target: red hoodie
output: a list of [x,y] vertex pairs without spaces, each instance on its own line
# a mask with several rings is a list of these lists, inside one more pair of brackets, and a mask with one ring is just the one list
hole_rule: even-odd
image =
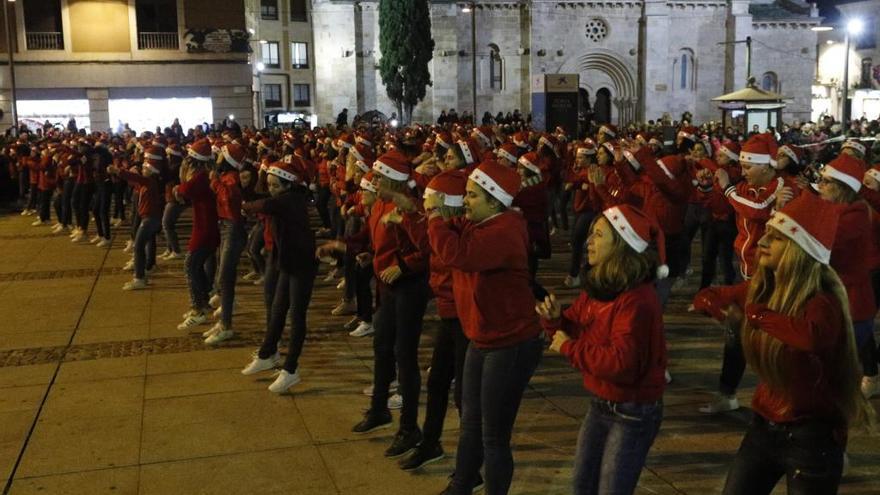
[[508,210],[478,223],[456,218],[448,222],[439,217],[429,219],[428,228],[432,251],[441,261],[452,269],[454,299],[464,333],[474,345],[480,348],[501,348],[513,346],[535,337],[541,331],[534,310],[535,300],[530,287],[527,259],[528,254],[528,237],[524,220],[518,212]]
[[573,339],[562,345],[561,352],[575,368],[581,371],[585,388],[602,399],[618,402],[635,402],[646,403],[661,400],[665,387],[665,372],[667,364],[667,351],[662,318],[662,310],[656,291],[651,283],[643,283],[609,301],[592,300],[585,291],[565,310],[560,318],[553,320],[543,320],[542,325],[551,337],[558,329],[565,332]]
[[775,204],[777,192],[785,185],[783,178],[777,177],[765,186],[757,187],[751,186],[745,181],[727,187],[724,193],[736,213],[736,222],[738,233],[734,243],[735,252],[739,258],[741,273],[746,280],[754,273],[754,259],[759,239],[763,236],[766,223],[769,219]]

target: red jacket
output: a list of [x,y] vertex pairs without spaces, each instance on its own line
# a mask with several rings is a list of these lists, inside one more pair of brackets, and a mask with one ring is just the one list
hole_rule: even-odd
[[56,187],[57,183],[57,165],[55,164],[50,156],[47,155],[42,157],[36,167],[39,172],[38,189],[42,191],[49,191]]
[[665,372],[667,364],[667,351],[662,318],[662,308],[652,283],[643,283],[609,301],[590,299],[586,292],[582,292],[572,305],[564,311],[560,319],[541,322],[550,337],[558,330],[564,330],[572,339],[562,346],[561,352],[575,368],[581,371],[585,388],[600,398],[617,402],[653,402],[661,399],[665,388]]
[[528,258],[528,237],[524,220],[519,213],[509,210],[478,223],[459,218],[448,222],[439,217],[429,220],[428,229],[432,251],[441,261],[452,269],[454,299],[464,333],[478,348],[502,348],[515,345],[535,337],[541,331],[534,310],[535,301],[529,283]]
[[377,277],[387,268],[396,265],[402,269],[404,276],[411,273],[425,273],[428,267],[430,248],[427,237],[427,227],[422,213],[408,213],[403,215],[403,221],[405,225],[383,224],[381,220],[384,215],[396,208],[393,203],[378,199],[373,205],[367,220],[370,230],[370,236],[373,248],[373,260],[374,272]]
[[194,174],[192,178],[179,186],[178,193],[192,204],[193,215],[192,234],[188,246],[190,252],[203,248],[214,249],[219,245],[219,234],[216,201],[210,187],[208,176],[205,171],[201,170]]
[[544,181],[533,185],[523,187],[513,200],[512,206],[519,209],[526,220],[530,252],[543,259],[551,257],[551,244],[549,231],[548,216],[549,203],[548,196],[548,185]]
[[152,218],[156,218],[161,219],[164,209],[164,200],[158,175],[153,175],[148,177],[122,169],[119,172],[119,176],[130,184],[138,188],[139,193],[138,202],[138,213],[141,219]]
[[783,178],[776,178],[765,186],[756,188],[751,186],[744,180],[735,186],[731,185],[726,188],[724,193],[736,213],[736,222],[738,233],[734,243],[735,252],[739,258],[741,273],[746,280],[754,273],[755,255],[758,241],[764,234],[766,222],[770,217],[775,204],[777,192],[785,185]]
[[841,279],[847,291],[852,319],[855,322],[873,319],[876,311],[870,273],[865,260],[870,260],[874,249],[874,239],[870,208],[865,202],[858,201],[845,206],[838,219],[838,225],[831,254],[830,265]]
[[646,163],[638,181],[631,186],[632,194],[635,198],[631,203],[641,208],[656,219],[665,235],[673,235],[681,233],[684,228],[684,218],[692,187],[689,176],[684,169],[680,170],[670,170],[656,162]]
[[[838,425],[837,432],[845,445],[846,423],[837,410],[833,398],[837,389],[830,371],[839,368],[844,355],[843,348],[847,334],[844,329],[844,318],[842,309],[834,296],[826,293],[816,293],[808,300],[799,315],[792,317],[783,315],[771,310],[764,305],[752,304],[743,309],[748,324],[783,342],[784,348],[779,363],[784,369],[784,375],[793,377],[793,382],[784,391],[774,390],[760,380],[753,397],[752,409],[767,420],[778,423],[787,423],[807,419],[816,419],[829,421]],[[697,310],[718,316],[719,309],[735,303],[742,308],[745,304],[748,282],[744,282],[736,286],[704,289],[694,298],[694,306]]]
[[214,192],[216,196],[218,218],[225,220],[230,220],[234,222],[239,222],[243,219],[241,213],[242,207],[242,196],[239,177],[239,173],[235,171],[228,171],[218,178],[211,181],[211,188]]

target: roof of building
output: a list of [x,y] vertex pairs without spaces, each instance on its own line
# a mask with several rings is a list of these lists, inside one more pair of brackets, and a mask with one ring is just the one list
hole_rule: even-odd
[[753,16],[753,20],[758,21],[805,19],[810,18],[811,6],[808,4],[799,0],[776,0],[770,3],[750,3],[749,8],[749,13]]
[[774,92],[767,91],[757,87],[753,77],[745,88],[723,95],[713,98],[712,101],[730,102],[734,101],[747,102],[770,102],[784,100],[784,96]]

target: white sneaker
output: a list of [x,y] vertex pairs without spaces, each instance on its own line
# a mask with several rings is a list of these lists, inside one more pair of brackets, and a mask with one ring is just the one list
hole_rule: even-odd
[[51,232],[55,234],[61,233],[64,229],[64,226],[60,224],[56,224],[56,225],[52,227]]
[[672,376],[668,370],[666,370],[664,371],[665,375],[666,376],[664,376],[666,384],[669,384],[673,381]]
[[287,392],[289,388],[301,382],[301,376],[298,370],[292,374],[283,369],[278,372],[276,380],[268,387],[268,390],[277,394]]
[[361,322],[354,330],[349,333],[350,336],[355,337],[364,337],[370,335],[374,333],[374,328],[372,324],[367,322]]
[[394,410],[401,409],[403,404],[403,400],[400,394],[394,393],[396,394],[391,395],[388,400],[387,405],[389,409]]
[[875,396],[880,394],[880,375],[875,376],[864,376],[861,383],[861,390],[863,394],[866,399],[870,399]]
[[20,216],[28,216],[30,210],[28,209],[23,209],[20,214]]
[[567,275],[563,283],[566,288],[579,288],[581,284],[580,276],[572,277]]
[[738,398],[734,395],[726,395],[716,394],[714,401],[706,405],[699,408],[699,412],[706,414],[714,414],[732,411],[739,409]]
[[69,235],[70,238],[73,238],[82,233],[82,230],[78,227],[74,227],[71,231]]
[[213,345],[218,344],[233,337],[235,335],[233,330],[221,326],[219,330],[206,338],[204,342],[209,345]]
[[335,268],[331,269],[323,280],[325,282],[330,282],[334,281],[337,277],[337,269]]
[[125,248],[124,246],[123,252],[127,253],[131,253],[133,249],[134,245],[133,241],[130,238],[126,243]]
[[218,308],[220,306],[221,302],[221,298],[220,294],[214,294],[209,300],[209,305],[214,308]]
[[31,226],[40,226],[47,225],[47,222],[45,222],[38,218],[38,219],[31,223]]
[[246,375],[252,375],[264,371],[270,370],[281,364],[282,360],[279,351],[274,355],[266,359],[260,359],[257,354],[246,367],[241,370],[241,374]]
[[265,277],[264,276],[260,276],[260,277],[255,280],[254,279],[253,285],[260,286],[264,285],[265,281]]
[[843,459],[841,477],[843,477],[847,476],[851,466],[849,457],[847,452],[844,452],[843,457]]
[[103,238],[95,245],[100,248],[105,248],[110,246],[112,241],[108,238]]
[[209,329],[202,333],[202,338],[207,338],[216,333],[223,330],[223,326],[222,322],[217,322]]
[[[389,393],[394,394],[398,391],[399,385],[398,381],[394,380],[389,387]],[[370,384],[370,386],[363,389],[363,394],[371,397],[373,396],[374,386]]]
[[101,241],[103,239],[98,235],[94,235],[89,241],[90,244],[95,244]]
[[184,257],[185,256],[181,253],[172,251],[169,255],[164,258],[166,260],[172,260],[183,259]]
[[193,309],[191,309],[186,312],[182,314],[182,318],[185,319],[190,317],[191,316],[198,314],[199,312]]
[[339,316],[348,314],[352,314],[356,312],[356,304],[353,300],[351,301],[347,301],[343,300],[331,311],[331,315],[335,316]]
[[180,324],[177,327],[178,330],[187,330],[202,324],[207,320],[205,314],[201,312],[197,312],[189,316]]
[[254,271],[250,271],[242,277],[243,282],[244,281],[252,281],[259,277],[258,273]]
[[124,284],[121,290],[128,291],[139,290],[147,288],[146,279],[140,279],[136,278],[131,281]]
[[82,242],[86,240],[86,236],[81,230],[78,234],[71,238],[71,242],[74,243],[78,243]]
[[337,284],[336,289],[340,290],[344,290],[346,286],[346,282],[344,278]]
[[134,269],[134,264],[135,266],[134,260],[130,260],[124,265],[123,270],[126,271],[130,271]]
[[164,251],[156,257],[164,259],[165,258],[171,253],[171,249],[167,249]]

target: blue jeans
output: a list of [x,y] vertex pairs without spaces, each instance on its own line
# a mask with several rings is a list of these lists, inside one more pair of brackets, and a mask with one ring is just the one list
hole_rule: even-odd
[[135,237],[134,246],[135,274],[135,278],[142,279],[145,277],[145,269],[154,267],[156,256],[156,236],[160,229],[161,220],[157,217],[148,217],[141,221]]
[[484,464],[485,491],[489,495],[500,495],[507,494],[512,480],[514,465],[510,444],[511,436],[523,393],[541,358],[545,344],[540,334],[533,338],[510,347],[494,349],[480,349],[469,343],[465,358],[462,389],[462,410],[459,445],[457,450],[455,475],[451,484],[453,493],[461,495],[470,494],[476,480],[480,466]]
[[863,376],[878,376],[877,351],[873,328],[874,324],[873,319],[853,322],[856,343],[860,361],[863,366]]
[[179,238],[176,228],[177,222],[181,214],[185,210],[186,205],[173,200],[166,203],[162,219],[162,226],[168,249],[175,253],[181,253],[180,247]]
[[209,293],[211,289],[211,279],[208,275],[206,266],[215,253],[215,249],[203,247],[189,252],[186,257],[185,262],[185,268],[190,294],[192,310],[203,311],[208,308],[209,297]]
[[766,495],[771,493],[781,477],[786,476],[788,495],[836,495],[841,476],[845,446],[835,440],[834,427],[830,424],[814,421],[780,424],[771,423],[756,414],[747,431],[730,469],[724,490],[724,495]]
[[221,241],[220,252],[220,266],[216,274],[215,287],[219,287],[221,298],[221,321],[228,327],[232,322],[233,306],[238,264],[247,241],[247,232],[243,221],[235,222],[228,220],[220,220]]
[[662,417],[662,401],[650,403],[614,402],[594,398],[580,430],[575,457],[573,480],[573,494],[578,495],[628,495],[634,492],[649,450],[659,430]]

